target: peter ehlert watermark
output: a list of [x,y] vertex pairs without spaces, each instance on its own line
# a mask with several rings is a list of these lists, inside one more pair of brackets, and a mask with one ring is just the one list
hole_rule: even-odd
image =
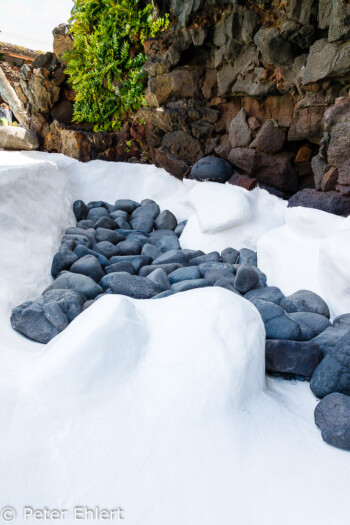
[[92,520],[99,521],[116,521],[125,520],[124,511],[120,506],[108,509],[97,506],[93,507],[85,506],[76,506],[71,509],[60,509],[56,508],[52,509],[46,507],[42,508],[34,508],[30,506],[25,506],[20,512],[12,506],[5,506],[0,511],[0,523],[8,523],[13,522],[17,519],[23,521],[63,521],[67,518],[73,519],[75,521],[87,521]]

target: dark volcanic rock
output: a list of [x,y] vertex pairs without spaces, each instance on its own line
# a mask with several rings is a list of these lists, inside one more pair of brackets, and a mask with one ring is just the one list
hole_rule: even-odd
[[106,267],[106,273],[126,272],[132,275],[136,275],[136,271],[134,265],[129,261],[125,260],[117,263],[112,264]]
[[105,217],[109,217],[109,215],[107,209],[104,207],[97,207],[95,208],[91,208],[88,213],[86,218],[89,220],[93,220],[95,224],[100,218]]
[[86,275],[91,278],[98,283],[102,278],[105,274],[100,263],[96,257],[92,255],[86,255],[78,260],[71,266],[70,270],[71,272]]
[[142,232],[146,233],[150,233],[153,230],[155,222],[153,218],[145,215],[142,215],[131,219],[130,223],[133,229]]
[[119,294],[128,296],[137,299],[149,299],[163,291],[162,287],[147,278],[129,274],[127,273],[122,272],[118,273],[111,273],[103,277],[100,284],[104,290],[110,289],[113,294]]
[[57,278],[45,291],[44,293],[50,290],[59,289],[68,289],[73,290],[79,293],[84,296],[88,300],[93,299],[104,291],[101,288],[94,280],[87,276],[64,271]]
[[329,319],[330,315],[329,309],[327,305],[323,299],[319,296],[313,292],[305,290],[300,290],[285,298],[292,302],[296,307],[298,312],[307,312],[316,313],[324,316]]
[[[31,339],[38,342],[46,344],[61,331],[53,325],[47,317],[46,312],[50,317],[50,306],[43,305],[32,302],[27,302],[13,309],[11,317],[11,324],[14,329]],[[63,317],[62,319],[64,322],[64,315],[61,311]],[[66,327],[68,323],[66,319]]]
[[117,225],[115,221],[112,218],[108,217],[101,217],[101,218],[97,220],[98,221],[94,224],[94,228],[97,230],[99,228],[114,230],[117,229]]
[[288,203],[288,207],[295,207],[299,206],[313,208],[337,215],[347,217],[350,213],[350,198],[339,194],[340,193],[334,191],[322,192],[307,188],[298,192],[289,199]]
[[224,183],[231,177],[233,173],[233,169],[231,164],[227,161],[223,159],[216,157],[204,157],[194,164],[188,177],[188,178],[201,181],[211,181]]
[[253,299],[252,302],[259,312],[265,325],[266,335],[267,339],[280,339],[285,340],[298,341],[300,336],[300,327],[289,315],[284,312],[281,307],[273,303],[257,299]]
[[168,275],[170,274],[177,269],[182,267],[182,265],[178,263],[170,263],[166,264],[148,265],[143,266],[140,270],[139,273],[140,276],[146,277],[156,269],[158,268],[162,268]]
[[120,242],[126,239],[125,238],[125,237],[116,231],[109,229],[101,227],[97,227],[95,236],[97,243],[101,243],[105,241],[107,241],[115,245]]
[[163,291],[170,290],[171,286],[168,276],[164,270],[160,268],[158,268],[146,277],[158,285]]
[[74,252],[78,257],[79,258],[83,257],[86,255],[91,255],[95,256],[103,267],[109,264],[108,258],[101,254],[93,250],[89,249],[84,246],[79,245],[75,248]]
[[318,335],[332,325],[325,316],[319,314],[307,312],[296,312],[289,314],[291,318],[295,320],[299,325],[301,331],[300,338],[301,341],[308,341],[312,339]]
[[120,199],[115,202],[115,211],[121,210],[129,214],[133,213],[136,208],[140,207],[140,204],[135,201],[128,199]]
[[129,261],[134,267],[137,274],[143,266],[150,265],[152,261],[152,259],[143,255],[129,255],[121,256],[117,255],[119,256],[112,256],[110,260],[110,264],[113,264],[125,261]]
[[269,372],[284,374],[290,374],[302,376],[307,378],[311,377],[314,371],[322,359],[322,355],[317,345],[311,342],[299,342],[287,340],[275,340],[266,340],[265,354],[266,358],[266,370]]
[[344,450],[350,450],[350,397],[339,393],[332,393],[323,398],[318,404],[315,410],[315,422],[321,431],[322,439],[328,444]]
[[193,266],[191,267],[187,267],[179,268],[169,274],[169,280],[171,284],[174,284],[178,282],[191,280],[192,279],[199,279],[201,278],[201,274],[198,267],[197,266]]
[[244,297],[249,300],[259,299],[274,303],[279,305],[284,298],[284,296],[280,289],[276,287],[267,287],[259,289],[253,290],[246,293]]
[[179,283],[172,284],[171,288],[175,293],[183,292],[188,290],[200,288],[210,286],[210,282],[205,279],[190,279],[192,280],[177,282]]
[[221,258],[222,262],[230,264],[235,264],[237,261],[239,257],[239,251],[229,247],[229,248],[224,249],[221,253]]
[[[116,246],[112,243],[109,241],[103,241],[97,243],[94,248],[98,253],[100,253],[108,259],[112,257],[116,252]],[[111,231],[110,233],[115,233]]]
[[164,210],[157,218],[155,222],[155,229],[158,230],[175,230],[175,229],[177,225],[177,220],[174,214],[168,210]]
[[324,355],[325,355],[332,351],[338,342],[346,335],[350,332],[350,327],[342,326],[331,326],[328,328],[319,335],[313,339],[313,342],[318,345]]
[[142,250],[142,245],[139,241],[131,240],[128,239],[119,243],[116,249],[115,255],[140,255]]
[[256,287],[259,282],[259,275],[254,267],[246,264],[239,265],[236,275],[235,284],[235,288],[241,293],[246,293]]
[[78,257],[73,251],[63,249],[58,252],[54,256],[51,269],[51,273],[54,278],[63,270],[68,270],[74,262],[78,260]]
[[244,264],[251,265],[256,267],[257,265],[257,253],[254,251],[246,248],[242,248],[239,253],[239,258],[238,263],[240,264]]
[[181,249],[175,249],[166,252],[152,262],[153,265],[165,264],[174,263],[186,264],[187,262],[186,258]]
[[331,352],[328,352],[321,363],[316,369],[312,377],[310,384],[311,389],[317,397],[322,398],[331,393],[336,392],[342,393],[346,395],[350,395],[350,333],[348,333],[335,345]]
[[74,202],[73,207],[73,211],[77,221],[80,221],[86,219],[89,210],[88,209],[85,203],[81,200],[78,200]]

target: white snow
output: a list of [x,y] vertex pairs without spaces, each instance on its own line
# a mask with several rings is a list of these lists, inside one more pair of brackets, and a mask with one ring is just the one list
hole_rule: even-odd
[[[82,505],[124,509],[125,522],[134,525],[207,525],[296,525],[348,525],[349,509],[350,454],[325,445],[312,419],[316,401],[307,384],[268,379],[266,386],[264,374],[264,326],[252,304],[224,289],[199,289],[155,301],[138,301],[111,295],[98,301],[46,346],[33,343],[11,330],[9,318],[12,307],[39,294],[50,281],[50,262],[66,226],[74,224],[71,206],[74,199],[113,201],[118,198],[152,198],[176,213],[179,220],[192,216],[197,228],[186,227],[186,241],[191,248],[219,249],[226,247],[254,246],[260,235],[270,229],[259,241],[259,261],[285,285],[287,278],[279,267],[282,263],[289,280],[296,283],[302,279],[301,258],[311,281],[311,269],[323,250],[328,256],[328,270],[319,265],[319,276],[334,278],[334,305],[340,292],[338,308],[347,302],[342,286],[348,270],[346,246],[348,232],[346,220],[295,210],[287,210],[287,225],[283,225],[285,204],[259,190],[247,195],[240,190],[233,194],[230,186],[184,184],[154,167],[96,162],[84,165],[60,155],[0,152],[0,332],[1,336],[0,355],[0,451],[0,508],[12,504],[18,511],[17,523],[23,523],[22,506],[69,509],[64,523],[73,524],[73,506]],[[218,210],[221,191],[229,191],[212,234],[199,231],[199,223],[206,229],[205,207],[212,202]],[[272,253],[280,259],[273,267]],[[277,246],[287,252],[283,260]]]
[[319,210],[298,207],[285,209],[286,221],[282,227],[270,230],[258,240],[258,264],[261,270],[267,274],[270,285],[279,286],[286,296],[300,289],[311,290],[319,294],[328,304],[333,316],[350,311],[350,252],[348,248],[350,243],[350,218],[338,217]]

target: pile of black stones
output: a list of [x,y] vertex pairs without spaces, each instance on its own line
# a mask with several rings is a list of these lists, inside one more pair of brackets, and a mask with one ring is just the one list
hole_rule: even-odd
[[350,450],[350,314],[340,315],[331,325],[329,308],[323,299],[311,291],[300,290],[287,297],[277,287],[267,286],[266,277],[258,268],[256,252],[244,248],[239,251],[229,246],[220,253],[216,251],[206,254],[199,250],[181,249],[179,239],[187,221],[177,223],[176,217],[168,210],[161,212],[157,203],[147,198],[140,203],[127,199],[116,201],[114,205],[101,201],[86,203],[80,200],[74,203],[73,209],[77,222],[76,226],[67,228],[60,247],[53,259],[51,271],[54,281],[36,300],[26,302],[12,310],[11,327],[34,341],[46,343],[61,332],[86,308],[106,294],[119,294],[138,299],[158,299],[196,288],[218,286],[240,295],[254,304],[261,316],[266,329],[266,371],[290,379],[310,379],[311,390],[321,400],[315,411],[315,420],[326,442],[339,448]]

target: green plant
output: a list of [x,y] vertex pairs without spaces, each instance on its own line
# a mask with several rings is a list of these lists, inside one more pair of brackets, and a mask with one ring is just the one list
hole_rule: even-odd
[[70,21],[74,44],[73,49],[65,53],[64,59],[67,64],[66,72],[69,76],[69,81],[77,94],[74,106],[74,121],[92,123],[95,131],[115,131],[120,129],[123,118],[145,105],[144,95],[146,78],[143,68],[146,58],[142,44],[148,38],[154,37],[169,26],[168,16],[155,19],[152,5],[146,0],[75,0]]

